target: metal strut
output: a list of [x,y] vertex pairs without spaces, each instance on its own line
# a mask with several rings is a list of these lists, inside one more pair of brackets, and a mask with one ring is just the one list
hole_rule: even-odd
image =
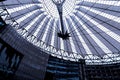
[[63,39],[64,40],[69,39],[70,35],[69,36],[70,33],[66,32],[68,31],[64,29],[63,20],[63,16],[62,18],[63,12],[62,13],[63,9],[62,10],[63,6],[63,2],[64,4],[65,0],[52,0],[53,2],[57,7],[57,8],[59,15],[60,19],[61,31],[57,33],[57,36]]

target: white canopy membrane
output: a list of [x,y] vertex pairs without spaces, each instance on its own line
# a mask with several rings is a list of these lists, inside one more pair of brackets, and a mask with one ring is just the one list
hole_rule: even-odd
[[[86,59],[86,62],[91,63],[103,63],[119,61],[120,59],[119,55],[120,51],[120,1],[118,0],[65,0],[65,1],[62,8],[63,8],[63,16],[62,14],[64,29],[66,29],[70,34],[70,38],[66,40],[63,40],[57,36],[57,32],[61,30],[60,27],[60,21],[58,11],[56,6],[53,2],[52,0],[6,0],[8,1],[1,2],[0,5],[0,16],[1,14],[3,19],[7,18],[6,19],[7,23],[13,26],[15,26],[15,28],[18,32],[22,36],[30,42],[39,47],[46,50],[47,53],[67,60],[77,61],[80,59]],[[16,22],[12,25],[11,23],[12,21]],[[8,16],[6,17],[6,15],[10,15]],[[12,20],[11,22],[9,21]]]

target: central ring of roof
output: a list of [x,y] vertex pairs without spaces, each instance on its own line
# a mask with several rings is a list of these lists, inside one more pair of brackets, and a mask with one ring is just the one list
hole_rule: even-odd
[[[44,10],[51,16],[54,17],[58,18],[59,16],[56,6],[53,2],[52,0],[39,0],[43,5]],[[78,1],[76,0],[72,0],[68,1],[70,0],[65,0],[64,4],[63,5],[63,16],[66,16],[74,12],[75,8],[75,4],[76,5]],[[41,5],[40,4],[40,6],[41,6]]]

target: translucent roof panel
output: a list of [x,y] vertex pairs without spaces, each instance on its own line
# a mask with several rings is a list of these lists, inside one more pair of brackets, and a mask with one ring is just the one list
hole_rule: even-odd
[[[89,63],[89,58],[91,61],[93,60],[97,62],[114,60],[113,57],[119,57],[120,49],[120,1],[118,0],[65,0],[64,4],[63,5],[63,16],[62,14],[64,27],[70,34],[70,35],[69,39],[65,40],[64,40],[57,36],[57,33],[61,30],[59,14],[56,6],[53,2],[52,0],[8,0],[1,3],[0,4],[1,8],[7,11],[9,17],[6,18],[6,20],[11,20],[16,22],[17,26],[15,28],[18,32],[22,36],[27,40],[37,46],[49,52],[47,53],[67,60],[71,60],[75,61],[82,58],[83,59],[87,59]],[[100,59],[105,59],[103,60],[97,61]]]

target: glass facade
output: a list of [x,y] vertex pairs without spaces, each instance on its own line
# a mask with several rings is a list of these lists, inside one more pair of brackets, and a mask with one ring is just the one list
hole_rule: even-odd
[[[54,57],[50,56],[48,61],[46,75],[45,80],[49,80],[47,79],[51,80],[82,80],[78,78],[81,76],[80,75],[79,67],[79,63],[78,62],[74,62],[68,61]],[[50,79],[49,75],[50,77],[50,73],[52,75],[51,79]]]
[[[6,43],[11,47],[10,50],[15,51],[14,50],[17,51],[24,55],[24,56],[16,72],[15,73],[14,79],[11,75],[12,79],[13,80],[43,80],[44,78],[45,73],[46,69],[46,65],[48,60],[49,55],[44,52],[44,50],[38,48],[32,44],[28,42],[16,32],[16,31],[12,26],[8,25],[0,34],[0,40],[1,38],[0,42],[2,40]],[[5,80],[7,79],[2,79]],[[13,50],[11,49],[15,49]],[[0,58],[1,60],[1,56]]]
[[119,80],[120,78],[119,74],[120,76],[120,64],[109,64],[107,65],[88,65],[85,67],[86,75],[87,80]]
[[11,80],[9,79],[13,78],[14,75],[17,70],[18,67],[23,57],[23,55],[22,54],[18,52],[7,44],[5,43],[3,43],[5,42],[0,39],[0,80],[9,80],[7,79]]
[[99,65],[85,65],[85,64],[84,60],[79,60],[79,63],[71,62],[72,61],[67,61],[60,59],[59,59],[55,57],[51,57],[50,55],[49,59],[46,73],[45,80],[49,80],[47,79],[52,80],[119,80],[120,78],[120,65],[119,63],[115,64],[111,64]]

